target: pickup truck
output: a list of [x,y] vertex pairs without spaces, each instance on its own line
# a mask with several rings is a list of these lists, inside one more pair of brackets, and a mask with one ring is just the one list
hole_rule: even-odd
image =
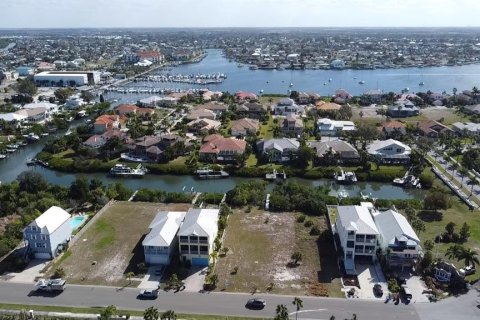
[[49,292],[60,291],[64,291],[65,287],[66,281],[62,279],[40,279],[36,284],[35,286],[37,291],[45,291]]

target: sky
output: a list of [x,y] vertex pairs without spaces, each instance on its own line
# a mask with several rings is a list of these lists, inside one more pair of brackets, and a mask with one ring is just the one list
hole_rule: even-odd
[[480,26],[480,0],[0,0],[1,10],[0,28],[78,28],[165,27],[332,27],[471,27]]

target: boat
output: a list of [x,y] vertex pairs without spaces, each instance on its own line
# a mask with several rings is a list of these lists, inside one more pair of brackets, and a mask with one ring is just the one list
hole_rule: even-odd
[[340,173],[335,173],[334,175],[334,179],[335,179],[337,183],[346,184],[352,184],[357,182],[357,178],[354,172],[344,172],[342,168],[340,171]]
[[67,136],[71,134],[72,134],[72,132],[70,128],[69,128],[65,134],[65,136]]
[[45,161],[39,160],[37,160],[37,163],[45,167],[49,167],[49,163]]
[[26,136],[26,139],[29,141],[37,141],[41,138],[39,136],[33,133],[30,133],[30,134]]
[[362,199],[363,200],[370,200],[370,201],[374,202],[378,199],[374,197],[373,198],[372,193],[366,194],[362,194],[364,193],[360,192],[360,196]]
[[5,150],[7,153],[12,153],[18,150],[16,149],[7,147]]
[[26,164],[27,166],[31,166],[36,165],[38,161],[37,160],[36,158],[31,159],[27,158],[29,159],[26,159]]
[[0,159],[4,159],[8,157],[7,156],[6,154],[0,154]]
[[195,171],[196,176],[200,179],[208,179],[223,178],[230,177],[228,173],[222,170],[214,170],[207,167],[203,168],[200,168]]
[[289,86],[292,87],[293,87],[293,83],[290,83]]
[[421,81],[419,84],[419,86],[424,86],[425,84],[425,82]]
[[420,179],[411,174],[407,171],[404,177],[400,178],[396,178],[393,180],[393,184],[401,186],[405,188],[421,188]]
[[69,116],[66,120],[67,122],[71,122],[75,119],[74,118],[70,116],[70,118]]
[[41,134],[42,137],[46,137],[49,136],[49,133],[47,132]]
[[274,168],[272,173],[268,173],[265,175],[265,179],[268,180],[275,180],[279,179],[281,180],[285,180],[287,179],[287,175],[286,175],[285,171],[281,172],[279,172],[275,169]]
[[146,174],[147,170],[140,165],[142,164],[140,164],[135,168],[131,168],[124,164],[117,164],[112,168],[110,170],[110,175],[116,177],[142,177]]
[[337,193],[337,198],[342,199],[348,198],[349,196],[348,192],[344,189],[340,189]]
[[365,84],[365,82],[366,81],[362,80],[357,83],[361,84]]
[[258,66],[254,65],[253,65],[248,68],[251,70],[258,70]]
[[238,69],[239,68],[242,68],[244,66],[241,64],[237,64]]

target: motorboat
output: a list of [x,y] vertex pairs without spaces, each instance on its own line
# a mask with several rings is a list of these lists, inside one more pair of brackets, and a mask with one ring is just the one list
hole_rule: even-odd
[[140,164],[135,168],[131,168],[124,164],[116,164],[110,171],[110,175],[116,177],[142,177],[146,174],[147,170],[140,165],[142,164]]
[[200,168],[195,171],[196,176],[200,179],[208,179],[223,178],[230,177],[228,173],[222,170],[214,170],[207,167],[203,168]]
[[425,84],[424,80],[423,82],[422,80],[419,84],[419,86],[424,86]]
[[359,81],[359,84],[365,84],[365,82],[366,81],[363,80]]
[[404,177],[400,178],[396,178],[393,180],[393,184],[401,186],[405,188],[421,188],[420,179],[412,175],[407,172]]
[[349,197],[349,196],[348,192],[344,189],[342,189],[337,192],[337,197],[340,199],[344,199]]
[[342,168],[340,171],[340,173],[335,173],[334,175],[334,179],[335,179],[337,183],[346,184],[352,184],[357,182],[357,178],[354,172],[344,172]]

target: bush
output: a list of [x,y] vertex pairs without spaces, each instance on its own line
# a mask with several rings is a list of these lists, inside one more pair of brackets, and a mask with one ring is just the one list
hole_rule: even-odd
[[315,236],[317,236],[321,234],[320,230],[317,226],[313,226],[310,231],[310,235]]
[[308,228],[313,226],[313,222],[310,220],[306,220],[304,224],[304,226]]
[[298,216],[296,220],[296,222],[301,223],[305,222],[306,216],[302,214],[303,215]]
[[427,189],[432,187],[434,179],[434,175],[430,172],[426,171],[422,173],[419,178],[420,179],[420,183],[422,187],[423,188],[427,188]]
[[398,284],[397,280],[393,278],[390,278],[388,281],[388,290],[392,293],[398,293],[400,290],[400,286]]

